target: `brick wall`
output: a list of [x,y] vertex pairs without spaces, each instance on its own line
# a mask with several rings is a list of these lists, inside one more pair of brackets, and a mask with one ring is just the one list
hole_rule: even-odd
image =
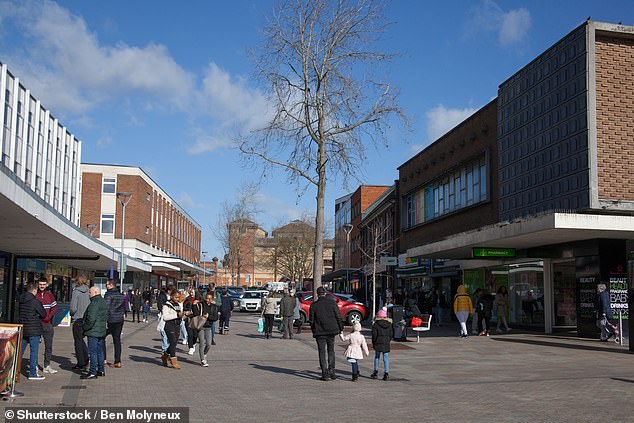
[[350,240],[351,244],[350,265],[351,268],[357,268],[361,267],[362,261],[362,254],[359,248],[361,245],[361,235],[359,229],[361,222],[361,214],[389,188],[389,186],[382,186],[362,185],[355,191],[351,197],[351,222],[353,228],[350,234]]
[[623,200],[634,201],[634,43],[633,39],[608,37],[596,34],[596,86],[597,120],[598,174],[598,194],[600,200]]
[[91,232],[87,229],[87,224],[95,224],[96,228],[93,233],[94,237],[100,237],[101,206],[102,174],[93,173],[84,173],[82,176],[82,194],[80,216],[80,228],[89,233]]
[[399,167],[399,202],[401,223],[405,222],[403,215],[406,209],[404,202],[407,195],[420,189],[484,153],[489,155],[489,201],[472,206],[411,228],[402,230],[399,242],[401,252],[414,247],[439,240],[454,234],[498,222],[498,175],[496,171],[498,158],[497,151],[497,101],[494,100],[403,165]]
[[[132,195],[126,207],[125,235],[127,239],[137,239],[150,245],[150,237],[149,228],[151,225],[151,199],[152,187],[140,177],[135,175],[118,175],[117,180],[117,192],[131,192]],[[122,207],[121,203],[117,200],[117,207],[115,227],[115,237],[121,238],[121,225]],[[146,235],[146,227],[148,227],[148,232]],[[150,198],[148,200],[148,193]]]

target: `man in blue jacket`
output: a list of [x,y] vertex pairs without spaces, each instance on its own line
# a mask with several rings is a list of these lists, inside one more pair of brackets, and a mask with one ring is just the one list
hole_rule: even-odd
[[21,296],[19,302],[19,321],[23,326],[22,354],[23,356],[28,344],[30,348],[29,373],[29,380],[43,380],[46,378],[37,373],[37,363],[40,339],[43,332],[42,319],[46,318],[47,314],[42,304],[36,297],[38,287],[35,282],[28,282],[25,291]]
[[[104,296],[105,303],[108,307],[107,330],[107,334],[113,335],[112,336],[114,347],[114,353],[115,357],[112,367],[117,368],[121,368],[121,336],[125,315],[125,296],[121,293],[112,279],[109,279],[106,284],[107,291]],[[105,341],[103,344],[104,356],[105,361],[106,354]]]
[[318,299],[311,304],[310,309],[310,320],[313,336],[316,340],[318,348],[320,365],[322,372],[321,381],[327,381],[336,379],[335,366],[334,337],[342,332],[343,328],[343,322],[339,310],[335,301],[326,297],[326,291],[322,286],[317,289]]

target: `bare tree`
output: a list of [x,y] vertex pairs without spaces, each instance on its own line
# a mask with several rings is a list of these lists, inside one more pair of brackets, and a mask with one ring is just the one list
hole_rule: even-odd
[[372,266],[372,319],[374,319],[376,308],[376,280],[377,266],[379,258],[387,253],[391,253],[395,241],[392,229],[393,221],[385,219],[373,219],[366,225],[361,228],[362,246],[360,250],[364,257],[368,259]]
[[315,242],[313,266],[314,290],[320,286],[323,271],[324,209],[327,175],[348,177],[354,175],[365,157],[365,142],[386,141],[385,132],[389,116],[403,116],[397,103],[395,91],[388,84],[375,81],[371,72],[381,63],[390,59],[390,55],[372,50],[372,45],[387,28],[382,12],[383,2],[379,0],[332,1],[326,0],[286,0],[281,3],[275,16],[264,29],[265,41],[255,58],[259,77],[270,89],[271,120],[263,129],[253,132],[240,141],[240,150],[249,158],[260,158],[266,165],[283,167],[288,173],[290,180],[305,188],[312,185],[316,188]]
[[245,184],[239,189],[235,202],[225,201],[219,214],[217,223],[212,229],[215,237],[222,245],[225,255],[223,262],[223,267],[229,267],[231,274],[232,285],[236,283],[236,276],[239,285],[242,271],[247,263],[245,263],[245,236],[253,226],[257,227],[255,221],[258,211],[254,198],[258,191],[257,186],[250,184]]

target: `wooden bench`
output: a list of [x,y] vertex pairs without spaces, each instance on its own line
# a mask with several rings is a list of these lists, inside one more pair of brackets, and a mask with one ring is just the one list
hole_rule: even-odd
[[421,326],[417,327],[412,327],[412,328],[416,333],[417,337],[417,341],[419,344],[420,340],[420,333],[425,331],[429,331],[431,329],[432,315],[430,314],[425,314],[420,317],[422,321],[422,322]]

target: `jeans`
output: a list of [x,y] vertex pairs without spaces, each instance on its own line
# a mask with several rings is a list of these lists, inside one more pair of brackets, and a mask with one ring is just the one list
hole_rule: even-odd
[[25,336],[22,341],[22,357],[28,344],[30,351],[29,366],[30,376],[33,376],[37,375],[37,364],[39,348],[40,336]]
[[211,321],[211,327],[210,325],[211,335],[211,341],[214,342],[215,336],[216,325],[216,321]]
[[[107,333],[112,335],[114,347],[114,354],[115,356],[114,363],[121,363],[121,334],[124,322],[123,321],[114,323],[108,322],[107,325]],[[105,339],[104,337],[103,347],[103,351],[104,361],[106,358],[106,350]]]
[[[478,332],[481,333],[484,331],[488,332],[489,330],[490,332],[490,314],[484,313],[479,313],[477,314],[478,318]],[[484,321],[484,328],[483,325],[483,319]]]
[[221,313],[220,318],[220,325],[219,329],[222,331],[229,330],[229,323],[231,315],[231,311],[227,313]]
[[352,371],[352,375],[355,376],[359,374],[359,370],[358,361],[353,361],[355,362],[351,362]]
[[293,331],[292,333],[293,325],[293,317],[291,316],[284,316],[282,325],[283,331],[283,337],[284,339],[289,338],[293,339]]
[[132,320],[134,323],[135,315],[138,323],[140,320],[140,309],[132,307]]
[[384,371],[385,373],[389,373],[389,354],[390,353],[386,352],[375,351],[374,367],[374,371],[378,371],[379,367],[379,365],[380,355],[383,354],[383,359]]
[[84,342],[83,327],[83,319],[78,319],[73,323],[72,328],[75,352],[78,366],[85,366],[88,362],[88,350],[85,340]]
[[104,364],[105,356],[104,352],[105,348],[105,338],[101,337],[96,337],[88,336],[88,346],[90,358],[90,368],[89,373],[92,375],[96,375],[97,372],[104,372]]
[[440,306],[435,306],[434,309],[436,324],[437,326],[441,326],[443,322],[444,309]]
[[169,345],[167,349],[167,353],[169,354],[170,358],[175,358],[176,356],[176,350],[179,337],[179,335],[178,331],[169,331],[169,329],[166,333],[167,337],[169,341]]
[[206,356],[210,348],[213,335],[212,336],[213,332],[211,327],[204,327],[198,332],[199,348],[199,356],[201,361],[206,360]]
[[187,337],[188,346],[190,349],[193,348],[197,341],[198,331],[195,330],[188,327],[186,327]]
[[335,364],[334,341],[334,336],[330,335],[324,336],[317,336],[316,340],[318,348],[320,365],[322,372],[322,376],[327,376],[335,371]]
[[52,349],[54,333],[54,329],[52,324],[42,324],[42,336],[44,343],[45,349],[44,354],[44,358],[43,367],[46,367],[50,365],[51,358],[52,354]]
[[186,342],[188,342],[188,334],[184,319],[180,321],[180,335],[182,339]]
[[164,331],[166,330],[162,330],[160,331],[161,339],[161,348],[163,352],[167,352],[169,345],[169,340],[166,332]]
[[143,317],[143,320],[146,321],[148,317],[148,313],[147,311],[143,311],[142,313]]

